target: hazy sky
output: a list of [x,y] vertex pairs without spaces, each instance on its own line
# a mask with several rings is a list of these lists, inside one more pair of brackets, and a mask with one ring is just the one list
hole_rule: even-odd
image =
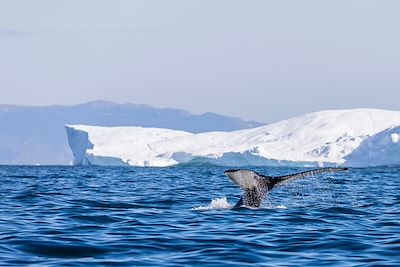
[[400,1],[335,0],[329,1],[286,0],[266,1],[217,1],[174,1],[70,0],[61,1],[51,0],[0,0],[0,103],[37,105],[60,104],[74,104],[99,99],[167,107],[183,108],[195,113],[210,111],[267,122],[322,109],[370,107],[400,110]]

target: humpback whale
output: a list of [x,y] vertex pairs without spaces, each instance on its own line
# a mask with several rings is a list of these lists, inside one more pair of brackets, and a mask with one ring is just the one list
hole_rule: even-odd
[[306,177],[307,176],[314,175],[322,173],[330,173],[344,171],[348,170],[348,168],[319,168],[321,169],[316,169],[288,175],[272,177],[273,176],[266,176],[253,171],[244,169],[228,170],[224,172],[227,176],[241,188],[244,190],[244,193],[238,202],[233,208],[237,208],[242,206],[253,207],[259,207],[263,199],[269,191],[273,189],[274,187],[279,186],[291,181]]

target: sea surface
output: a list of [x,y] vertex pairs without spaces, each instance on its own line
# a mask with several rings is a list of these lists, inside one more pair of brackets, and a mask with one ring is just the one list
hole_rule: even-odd
[[[225,176],[223,167],[203,166],[159,168],[108,167],[66,167],[0,166],[0,266],[275,266],[400,266],[400,168],[379,168],[351,169],[347,172],[314,176],[272,190],[259,209],[231,208],[241,197],[241,190]],[[280,175],[307,170],[302,168],[265,167],[252,169],[267,175]]]

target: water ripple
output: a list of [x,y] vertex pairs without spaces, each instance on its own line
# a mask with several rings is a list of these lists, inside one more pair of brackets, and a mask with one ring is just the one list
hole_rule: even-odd
[[[240,190],[223,175],[224,168],[199,166],[166,168],[88,167],[56,167],[0,166],[0,265],[11,266],[106,266],[283,266],[373,266],[377,265],[400,266],[400,173],[398,168],[353,169],[345,174],[328,174],[298,181],[275,190],[268,196],[262,208],[256,209],[241,208],[231,209],[241,195]],[[294,168],[255,168],[258,172],[279,175],[302,170]]]

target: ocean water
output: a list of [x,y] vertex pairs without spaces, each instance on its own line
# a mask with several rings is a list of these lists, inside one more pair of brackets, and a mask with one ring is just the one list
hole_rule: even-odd
[[[0,265],[7,266],[229,266],[400,266],[400,168],[382,168],[352,169],[345,173],[325,174],[300,180],[272,190],[260,209],[230,209],[240,199],[241,191],[222,172],[227,168],[204,166],[160,168],[98,167],[48,167],[0,166]],[[251,168],[262,173],[272,175],[281,175],[305,170],[300,168]]]

